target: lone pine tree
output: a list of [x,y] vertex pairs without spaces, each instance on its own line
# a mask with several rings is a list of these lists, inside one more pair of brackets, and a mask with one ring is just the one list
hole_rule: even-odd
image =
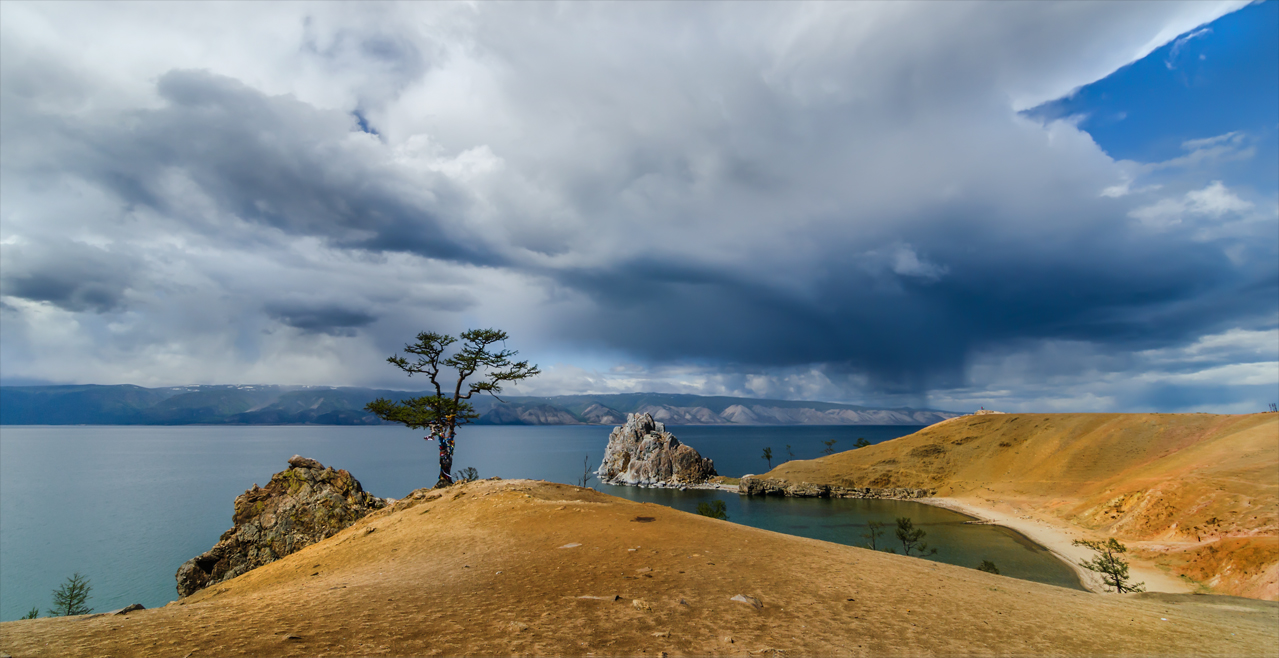
[[54,607],[48,611],[51,616],[71,616],[88,614],[93,610],[86,605],[92,589],[90,581],[78,572],[67,578],[66,582],[53,592]]
[[[438,441],[440,470],[436,488],[453,484],[452,467],[457,426],[479,417],[469,399],[477,393],[487,393],[498,399],[504,383],[518,382],[541,373],[538,367],[525,361],[512,361],[518,352],[496,346],[508,338],[506,332],[494,329],[473,329],[461,333],[458,337],[430,332],[418,333],[416,343],[405,345],[405,352],[416,357],[413,361],[395,354],[386,360],[411,376],[417,374],[426,375],[434,388],[434,394],[393,402],[383,397],[367,404],[365,409],[385,420],[403,424],[412,429],[426,428],[431,434],[423,439]],[[450,347],[460,339],[461,347],[447,357]],[[452,378],[452,393],[446,392],[448,378]]]
[[1119,556],[1127,552],[1127,547],[1112,537],[1105,541],[1079,540],[1072,541],[1073,545],[1084,546],[1098,553],[1092,560],[1079,562],[1080,566],[1100,574],[1106,585],[1114,588],[1117,593],[1136,592],[1145,591],[1144,582],[1138,583],[1131,583],[1129,579],[1129,564]]
[[897,517],[896,522],[897,527],[894,533],[903,546],[903,551],[906,556],[911,556],[913,552],[923,555],[930,555],[938,553],[936,548],[929,548],[928,544],[921,541],[927,533],[921,528],[915,528],[912,519],[908,517]]

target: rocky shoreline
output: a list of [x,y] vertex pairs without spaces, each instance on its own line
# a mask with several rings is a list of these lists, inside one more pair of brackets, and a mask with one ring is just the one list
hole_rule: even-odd
[[273,475],[266,488],[255,486],[234,500],[233,528],[225,532],[213,548],[181,565],[176,575],[178,597],[186,597],[208,586],[225,581],[286,556],[338,533],[369,513],[387,506],[388,501],[365,492],[360,483],[345,470],[326,468],[316,460],[294,455],[288,462],[289,468]]
[[796,483],[782,480],[758,478],[748,475],[741,478],[738,488],[738,494],[749,496],[764,496],[769,495],[791,497],[836,498],[883,499],[899,499],[906,500],[930,497],[937,491],[929,489],[899,488],[845,487],[840,486],[802,482]]

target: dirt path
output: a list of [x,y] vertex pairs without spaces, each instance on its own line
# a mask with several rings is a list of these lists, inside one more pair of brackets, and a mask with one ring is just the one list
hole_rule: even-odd
[[1279,656],[1279,603],[1216,596],[1098,595],[999,576],[960,567],[764,531],[565,485],[526,481],[480,482],[410,497],[327,540],[162,608],[131,613],[0,623],[0,652],[13,656],[442,656],[467,655],[925,656],[1045,655],[1060,656]]
[[[1106,538],[1034,512],[1029,506],[1016,506],[1010,503],[998,503],[977,498],[923,498],[916,501],[957,511],[982,520],[1013,529],[1047,549],[1076,572],[1084,586],[1095,593],[1104,593],[1108,591],[1098,574],[1080,567],[1078,563],[1096,556],[1092,550],[1072,544],[1075,539],[1101,540]],[[1170,575],[1145,561],[1129,557],[1130,573],[1133,582],[1145,582],[1147,591],[1177,594],[1186,594],[1195,591],[1193,584]]]

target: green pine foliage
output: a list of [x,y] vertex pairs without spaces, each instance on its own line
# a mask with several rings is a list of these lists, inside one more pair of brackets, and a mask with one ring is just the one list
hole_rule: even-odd
[[720,500],[716,500],[708,502],[702,502],[698,504],[697,511],[700,515],[723,520],[728,520],[728,516],[726,512],[726,505],[724,501]]
[[1121,543],[1112,537],[1105,541],[1075,540],[1072,545],[1083,546],[1095,551],[1097,555],[1091,560],[1078,563],[1084,568],[1099,573],[1107,586],[1114,588],[1117,593],[1140,592],[1145,591],[1144,582],[1138,583],[1131,583],[1129,577],[1129,564],[1120,557],[1129,550]]
[[65,616],[84,615],[93,611],[86,604],[92,588],[89,580],[77,572],[67,579],[65,583],[53,592],[54,607],[48,611],[51,616]]
[[895,533],[896,537],[903,544],[903,554],[909,557],[913,554],[924,555],[931,555],[937,553],[937,548],[929,548],[928,544],[922,541],[923,537],[928,533],[921,528],[914,528],[912,519],[908,517],[898,517],[896,521],[897,527]]
[[[367,404],[365,409],[386,421],[401,423],[412,429],[429,429],[432,439],[440,443],[440,472],[436,487],[448,486],[454,483],[452,472],[456,428],[480,417],[470,401],[474,395],[486,393],[498,398],[504,384],[518,382],[541,373],[538,367],[525,361],[512,361],[518,352],[500,347],[508,338],[506,332],[494,329],[472,329],[461,333],[458,337],[430,332],[419,333],[415,344],[406,344],[405,350],[413,359],[393,355],[386,360],[409,375],[426,375],[434,389],[435,394],[393,402],[385,398],[379,398]],[[460,340],[461,344],[455,351],[450,348]]]

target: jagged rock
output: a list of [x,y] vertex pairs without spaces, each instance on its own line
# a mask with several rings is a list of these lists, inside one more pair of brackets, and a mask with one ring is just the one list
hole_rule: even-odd
[[125,607],[119,610],[114,613],[116,615],[125,615],[129,613],[141,610],[145,610],[145,607],[139,603],[135,603]]
[[740,594],[734,596],[730,599],[731,601],[743,603],[756,609],[760,609],[764,606],[757,598]]
[[294,455],[289,461],[290,469],[274,474],[266,487],[255,486],[234,500],[233,528],[225,532],[213,548],[183,564],[176,574],[178,595],[184,597],[213,584],[233,578],[254,568],[274,561],[339,532],[370,512],[387,506],[384,500],[364,492],[359,482],[346,471],[323,467],[318,461]]
[[678,486],[688,484],[699,484],[717,475],[712,460],[703,458],[690,446],[683,444],[649,414],[628,414],[626,423],[612,431],[601,465],[595,474],[603,484],[662,486]]
[[289,466],[297,468],[306,468],[323,470],[323,466],[318,461],[300,456],[301,455],[295,455],[288,460]]
[[739,485],[739,493],[746,496],[761,495],[775,495],[789,497],[897,499],[910,499],[927,497],[935,494],[935,490],[908,488],[891,488],[847,487],[803,482],[795,483],[783,480],[758,478],[749,475],[741,478]]

